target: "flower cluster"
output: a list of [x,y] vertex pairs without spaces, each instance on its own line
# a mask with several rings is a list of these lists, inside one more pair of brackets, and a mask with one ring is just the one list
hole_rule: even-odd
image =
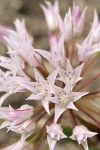
[[[87,138],[95,135],[98,133],[89,131],[84,125],[81,125],[81,122],[77,115],[81,111],[91,119],[98,126],[100,126],[100,122],[96,119],[81,106],[78,102],[82,100],[84,104],[85,97],[86,98],[93,95],[98,95],[100,91],[93,91],[93,92],[88,89],[84,90],[90,83],[100,77],[100,72],[91,78],[87,81],[85,75],[93,61],[93,56],[99,52],[100,52],[100,24],[98,16],[96,10],[94,12],[94,17],[92,25],[88,35],[81,45],[77,43],[77,37],[81,36],[83,32],[86,18],[87,6],[86,6],[81,14],[78,6],[73,2],[73,7],[68,10],[65,15],[64,20],[61,17],[59,11],[59,4],[58,0],[56,0],[54,6],[48,1],[45,2],[46,5],[41,4],[41,7],[45,16],[49,31],[48,34],[50,47],[50,51],[39,49],[33,48],[34,41],[33,37],[28,33],[25,25],[25,21],[23,20],[16,19],[15,24],[15,31],[6,27],[0,27],[0,38],[4,44],[6,43],[7,48],[9,57],[4,56],[0,56],[0,91],[5,93],[0,99],[0,117],[4,120],[0,127],[0,129],[5,128],[12,131],[20,134],[21,138],[18,142],[3,149],[21,150],[22,149],[28,150],[32,148],[28,146],[35,141],[34,150],[37,150],[39,145],[46,135],[50,150],[54,150],[56,142],[64,138],[68,137],[63,131],[62,119],[63,119],[67,112],[70,114],[71,121],[73,126],[73,134],[69,137],[73,140],[77,140],[80,145],[81,143],[86,150],[88,150]],[[17,109],[12,108],[9,104],[9,107],[4,107],[3,104],[9,96],[19,92],[24,93],[29,91],[29,95],[26,100],[32,100],[36,101],[37,106],[23,105]],[[44,117],[46,121],[41,128],[37,130],[38,126],[37,127],[38,122]],[[28,74],[26,67],[30,67],[35,74]],[[47,113],[48,119],[46,120],[45,114]],[[46,68],[45,64],[46,63],[50,66]],[[50,71],[49,67],[51,67],[53,71]],[[39,140],[36,144],[37,137]]]

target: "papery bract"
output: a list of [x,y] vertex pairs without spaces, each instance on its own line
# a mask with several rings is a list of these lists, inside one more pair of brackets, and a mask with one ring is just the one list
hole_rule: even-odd
[[47,138],[47,139],[49,146],[50,150],[54,150],[54,149],[56,142],[60,140],[60,139],[67,138],[67,137],[63,132],[61,127],[60,124],[58,124],[54,123],[54,124],[49,125],[51,126],[46,126],[47,130],[47,135],[48,133]]
[[82,144],[85,150],[90,150],[88,149],[87,138],[88,138],[96,135],[97,133],[96,132],[92,132],[88,130],[85,126],[81,125],[77,126],[73,129],[73,135],[69,137],[73,140],[77,140],[79,144]]

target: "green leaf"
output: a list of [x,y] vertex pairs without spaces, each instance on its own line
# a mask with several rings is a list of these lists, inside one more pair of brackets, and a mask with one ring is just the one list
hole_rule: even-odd
[[[63,127],[63,131],[66,136],[68,137],[72,135],[72,128],[70,127]],[[69,138],[64,138],[66,139],[62,139],[59,143],[61,144],[63,143],[67,143],[71,142],[76,144],[77,142],[72,140]]]
[[70,136],[71,136],[72,132],[72,128],[70,127],[63,127],[63,131],[65,135]]

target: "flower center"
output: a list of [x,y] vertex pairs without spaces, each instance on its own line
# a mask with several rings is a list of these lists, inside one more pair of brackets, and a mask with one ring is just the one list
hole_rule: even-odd
[[47,82],[46,84],[44,84],[40,87],[40,91],[47,93],[48,91],[48,86],[49,86]]
[[75,74],[73,73],[72,75],[69,71],[69,73],[67,73],[65,79],[67,84],[74,86],[75,82]]
[[59,102],[65,104],[69,102],[70,100],[70,96],[69,96],[65,93],[64,92],[60,94],[59,97]]
[[61,136],[59,133],[52,133],[51,131],[50,136],[51,138],[55,140],[60,140]]

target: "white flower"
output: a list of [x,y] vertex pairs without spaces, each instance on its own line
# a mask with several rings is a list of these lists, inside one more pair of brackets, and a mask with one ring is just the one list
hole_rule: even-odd
[[9,126],[15,126],[22,123],[24,121],[30,118],[33,114],[34,108],[33,107],[26,104],[24,105],[23,105],[18,109],[13,109],[11,106],[7,107],[1,107],[0,110],[0,118],[4,119],[5,121],[1,124],[0,128],[3,128]]

